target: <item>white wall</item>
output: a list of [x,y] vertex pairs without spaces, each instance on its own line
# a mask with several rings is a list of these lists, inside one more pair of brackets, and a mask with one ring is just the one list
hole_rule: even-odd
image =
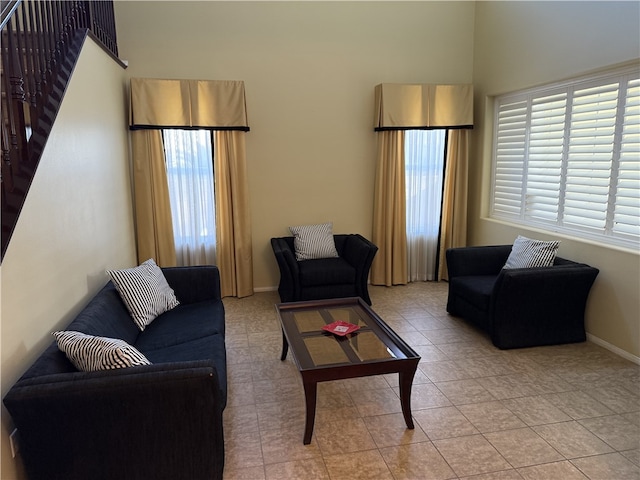
[[251,131],[246,136],[253,238],[255,288],[275,287],[280,277],[269,241],[271,237],[287,235],[289,225],[333,221],[336,233],[359,233],[371,238],[376,139],[373,129],[374,87],[381,82],[418,83],[470,83],[472,70],[474,2],[187,2],[181,1],[123,2],[115,4],[120,55],[129,61],[128,76],[245,81]]
[[591,338],[634,360],[640,355],[640,260],[638,252],[610,247],[569,237],[493,221],[488,216],[491,176],[492,111],[491,96],[563,79],[631,60],[640,58],[640,4],[635,2],[478,2],[476,8],[474,68],[474,81],[476,97],[475,159],[471,163],[469,242],[474,245],[509,244],[519,234],[542,239],[561,238],[559,254],[564,257],[590,264],[600,269],[587,305],[586,326]]
[[[125,98],[125,71],[91,40],[87,39],[69,86],[20,217],[2,264],[0,333],[1,337],[1,384],[2,396],[52,340],[51,332],[66,325],[95,292],[106,283],[105,268],[133,266],[136,260],[135,254],[128,157],[127,112]],[[9,416],[3,406],[1,435],[2,451],[0,478],[7,480],[24,477],[20,464],[11,458],[8,435],[14,429]]]

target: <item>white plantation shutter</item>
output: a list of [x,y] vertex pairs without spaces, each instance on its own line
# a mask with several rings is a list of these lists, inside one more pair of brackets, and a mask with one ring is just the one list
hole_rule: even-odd
[[620,152],[619,156],[612,230],[614,234],[623,237],[640,238],[640,217],[639,213],[640,207],[640,80],[635,79],[627,81],[627,90]]
[[637,67],[627,67],[617,71],[496,98],[495,134],[491,215],[520,223],[535,225],[607,242],[636,247],[640,245],[640,81]]
[[563,224],[569,226],[588,228],[604,233],[606,221],[609,187],[612,169],[613,150],[619,87],[618,83],[604,85],[575,91],[572,102],[571,121],[567,167],[567,174]]
[[497,110],[497,117],[494,184],[493,189],[493,213],[497,215],[519,216],[522,199],[522,189],[525,153],[527,117],[527,102],[523,101],[501,104]]
[[567,97],[566,92],[554,95],[533,99],[531,106],[531,120],[530,124],[525,205],[525,218],[556,222],[558,218],[558,212],[560,199],[565,122]]

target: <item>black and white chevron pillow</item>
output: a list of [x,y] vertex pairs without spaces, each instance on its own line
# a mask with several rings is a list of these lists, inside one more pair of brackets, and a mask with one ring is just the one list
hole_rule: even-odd
[[560,241],[543,241],[531,239],[519,235],[514,242],[511,252],[503,268],[508,269],[552,266],[556,256]]
[[168,284],[161,270],[156,264],[153,259],[149,259],[137,267],[120,270],[107,270],[107,272],[128,309],[134,321],[142,332],[157,316],[179,305],[178,301],[173,290]]
[[79,371],[92,371],[124,368],[142,365],[150,365],[151,363],[141,352],[121,339],[116,339],[89,335],[75,331],[57,331],[52,333],[56,339],[59,349],[65,353],[67,357]]
[[296,256],[296,260],[303,260],[338,257],[332,230],[332,223],[327,223],[323,224],[288,227],[294,238],[294,245]]

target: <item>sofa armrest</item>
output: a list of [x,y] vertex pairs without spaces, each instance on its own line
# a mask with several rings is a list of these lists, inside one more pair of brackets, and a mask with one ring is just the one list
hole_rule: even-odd
[[134,367],[119,371],[83,372],[38,377],[18,382],[3,399],[19,432],[22,456],[29,479],[85,479],[89,478],[120,479],[222,478],[224,455],[221,394],[215,366],[209,361],[199,361]]
[[161,268],[168,283],[174,291],[179,301],[183,304],[188,304],[213,299],[221,299],[221,294],[220,279],[218,267],[214,266],[190,266],[186,267],[169,267]]
[[446,250],[446,259],[449,278],[460,276],[468,276],[489,275],[498,274],[504,265],[511,251],[512,245],[498,245],[496,246],[480,246],[451,248]]
[[536,345],[567,343],[585,340],[584,313],[588,296],[599,270],[587,265],[570,262],[566,264],[537,268],[509,269],[501,271],[496,280],[491,300],[492,323],[491,334],[494,344],[500,348],[515,348]]
[[286,239],[281,237],[271,239],[271,244],[280,272],[280,279],[278,291],[282,302],[288,302],[297,300],[300,296],[299,287],[299,268],[296,260],[295,255]]

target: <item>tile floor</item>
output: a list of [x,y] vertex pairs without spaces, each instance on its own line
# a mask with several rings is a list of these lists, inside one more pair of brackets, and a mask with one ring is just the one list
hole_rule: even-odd
[[445,312],[447,284],[430,282],[389,288],[370,286],[374,310],[422,356],[411,393],[415,430],[407,430],[401,412],[397,388],[397,374],[321,383],[318,387],[318,405],[312,444],[302,445],[305,408],[300,376],[290,357],[280,362],[281,334],[274,304],[280,300],[276,292],[258,293],[246,299],[226,298],[229,396],[224,416],[226,453],[225,480],[240,479],[345,479],[526,479],[598,479],[607,480],[640,479],[640,367],[592,343],[502,351],[493,347],[486,335]]

